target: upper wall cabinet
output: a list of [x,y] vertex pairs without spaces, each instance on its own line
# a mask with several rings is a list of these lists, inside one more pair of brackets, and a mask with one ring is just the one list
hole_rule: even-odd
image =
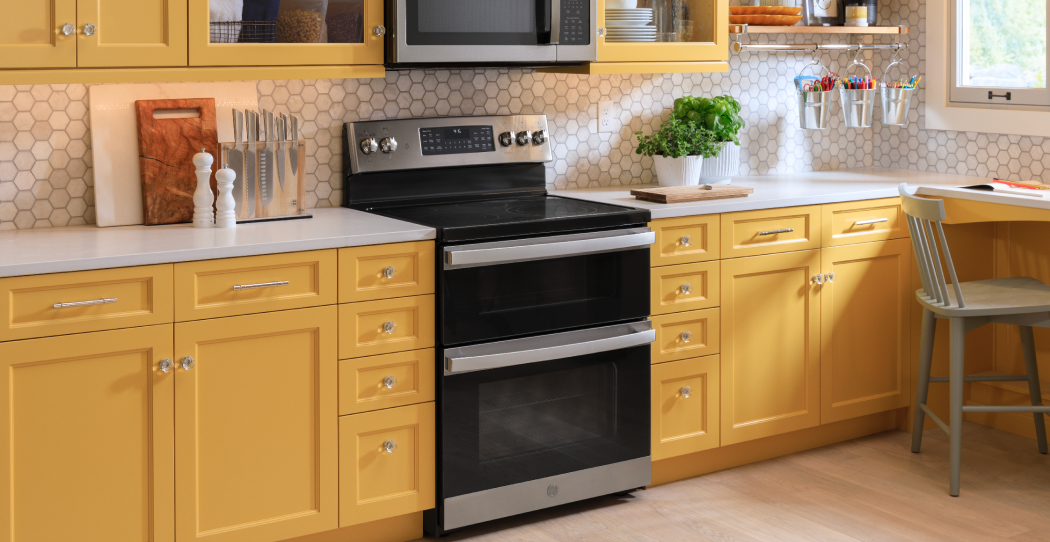
[[[599,35],[597,43],[597,57],[599,66],[608,63],[641,63],[670,71],[726,71],[722,67],[728,59],[728,0],[683,0],[675,10],[662,16],[654,10],[654,22],[646,26],[617,26],[630,23],[620,20],[613,20],[616,16],[606,10],[606,0],[598,0],[598,19]],[[656,28],[655,41],[627,41],[636,39],[652,39],[647,36],[638,38],[639,28]],[[638,7],[654,3],[639,0]],[[682,69],[678,69],[666,63],[678,63]],[[695,69],[690,69],[681,63],[691,63]],[[609,69],[615,69],[616,65],[610,65]],[[710,69],[702,69],[705,64]]]
[[321,65],[382,65],[385,28],[383,24],[383,0],[287,0],[280,2],[279,13],[265,7],[253,8],[249,4],[264,4],[277,5],[277,2],[244,2],[245,10],[240,14],[222,14],[224,0],[189,0],[189,57],[191,66],[294,66]]
[[56,68],[68,68],[76,66],[76,0],[13,0],[4,2],[4,17],[7,27],[0,35],[0,68],[28,68],[33,67]]

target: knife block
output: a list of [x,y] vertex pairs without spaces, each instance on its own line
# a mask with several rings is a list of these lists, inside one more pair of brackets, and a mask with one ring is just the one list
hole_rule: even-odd
[[[235,143],[220,143],[223,153],[223,161],[242,178],[234,181],[234,200],[242,202],[237,217],[237,223],[310,217],[305,211],[305,184],[303,180],[305,164],[305,141],[298,142],[298,163],[296,167],[297,174],[292,175],[291,146],[296,143],[282,141],[283,149],[274,148],[273,175],[270,183],[273,190],[273,197],[268,206],[264,206],[260,186],[260,154],[266,146],[266,142],[256,142],[256,149],[254,160],[250,160],[246,151],[248,143],[242,143],[240,147],[244,159],[242,164],[229,163],[229,150],[237,148]],[[283,153],[284,172],[284,186],[282,187],[279,178],[277,153]],[[255,173],[253,190],[248,190],[246,172],[250,166]],[[251,201],[247,201],[248,193],[255,194]]]

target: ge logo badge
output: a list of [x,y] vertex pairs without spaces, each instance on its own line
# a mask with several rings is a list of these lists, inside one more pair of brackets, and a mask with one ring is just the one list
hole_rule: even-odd
[[556,496],[558,492],[558,488],[556,484],[550,484],[547,489],[547,495],[550,497],[554,497]]

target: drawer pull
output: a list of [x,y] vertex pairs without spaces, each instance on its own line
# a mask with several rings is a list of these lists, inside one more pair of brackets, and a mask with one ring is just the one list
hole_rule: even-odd
[[692,288],[690,283],[684,283],[686,284],[682,284],[679,288],[680,292],[685,295],[688,295],[692,293]]
[[183,369],[187,371],[191,370],[195,365],[195,358],[188,356],[182,358],[181,363]]
[[813,276],[812,281],[818,285],[822,285],[825,281],[825,276],[822,274],[818,274]]
[[757,234],[761,236],[769,235],[773,235],[782,233],[786,233],[793,232],[795,228],[783,228],[781,229],[761,231]]
[[392,440],[388,440],[383,443],[383,448],[386,453],[394,453],[397,449],[397,445],[396,441]]
[[391,335],[395,332],[397,328],[397,324],[393,321],[389,321],[384,323],[382,328],[384,332]]
[[117,298],[103,298],[101,299],[75,302],[61,303],[57,303],[53,305],[53,309],[59,309],[77,307],[99,305],[115,303],[117,302]]
[[679,241],[681,245],[686,247],[690,246],[692,241],[691,236],[687,235],[681,237]]
[[691,342],[692,334],[692,333],[688,331],[685,331],[680,334],[679,338],[683,343],[687,343]]
[[687,386],[683,386],[680,390],[680,395],[684,398],[690,398],[692,393],[691,387]]
[[390,279],[394,278],[397,274],[397,270],[394,266],[389,266],[383,269],[382,273],[385,278]]
[[836,275],[833,271],[824,275],[828,283],[834,283],[835,281]]
[[270,282],[253,284],[239,285],[235,285],[233,288],[234,291],[248,290],[253,289],[285,286],[289,285],[289,281],[276,281]]
[[159,363],[159,370],[164,373],[168,373],[172,371],[174,367],[174,361],[169,358],[164,358]]
[[388,376],[384,378],[383,383],[384,386],[389,389],[392,389],[396,387],[398,383],[396,377],[392,376]]
[[856,226],[869,225],[878,223],[887,222],[889,218],[877,218],[879,219],[874,219],[858,221],[854,222]]

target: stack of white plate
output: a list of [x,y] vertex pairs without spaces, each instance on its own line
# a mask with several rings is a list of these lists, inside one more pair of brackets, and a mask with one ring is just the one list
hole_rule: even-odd
[[647,25],[653,20],[653,12],[651,8],[624,9],[605,9],[606,42],[652,42],[656,40],[656,27]]

